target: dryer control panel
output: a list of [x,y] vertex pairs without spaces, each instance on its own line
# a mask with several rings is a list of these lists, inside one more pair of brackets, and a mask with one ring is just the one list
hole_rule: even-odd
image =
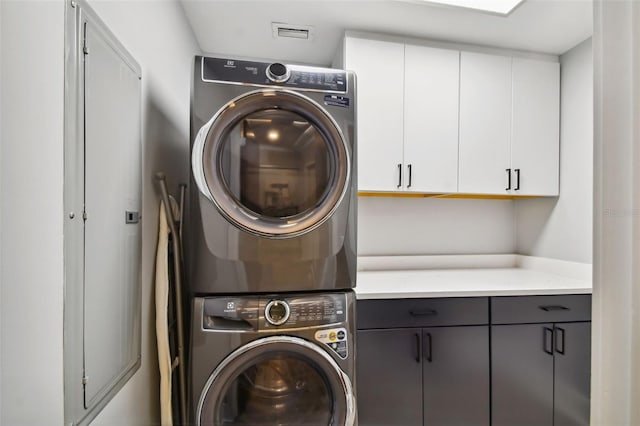
[[298,295],[235,296],[211,297],[205,298],[202,325],[204,329],[229,330],[276,330],[321,327],[347,322],[347,302],[345,293],[330,293],[328,294]]
[[346,71],[334,69],[286,64],[276,62],[272,63],[208,57],[202,57],[201,64],[201,76],[203,81],[210,82],[264,86],[279,86],[292,89],[316,91],[331,93],[347,93],[347,75]]

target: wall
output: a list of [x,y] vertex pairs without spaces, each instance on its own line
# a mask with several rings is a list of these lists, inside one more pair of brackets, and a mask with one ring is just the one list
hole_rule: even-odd
[[63,117],[64,1],[4,1],[0,3],[1,17],[2,97],[1,156],[0,172],[1,242],[1,349],[0,382],[2,411],[0,425],[55,425],[63,423],[63,216]]
[[[3,141],[1,128],[3,128],[2,115],[2,88],[3,84],[2,73],[2,8],[0,4],[0,171],[2,166],[2,147]],[[0,310],[2,306],[2,251],[2,210],[1,206],[2,198],[2,173],[0,172]],[[0,313],[0,372],[2,367],[2,338],[1,340],[2,332],[2,317]],[[2,390],[2,383],[0,380],[0,424],[3,417],[2,410],[3,395]]]
[[516,201],[515,205],[517,229],[516,235],[517,253],[587,263],[592,263],[593,160],[593,66],[592,43],[590,38],[561,56],[561,110],[560,133],[560,197]]
[[594,158],[594,267],[591,424],[596,425],[640,425],[640,411],[637,406],[640,399],[640,382],[637,378],[640,371],[640,265],[640,194],[638,190],[640,176],[640,54],[640,3],[636,1],[619,1],[595,0],[594,5],[594,69],[595,95]]
[[[15,1],[1,0],[0,5],[0,31],[2,90],[1,105],[2,116],[0,158],[1,253],[0,257],[1,307],[0,424],[13,425],[63,424],[63,287],[63,110],[64,88],[64,1]],[[91,1],[93,7],[143,67],[143,152],[144,156],[143,211],[143,318],[142,367],[110,403],[93,423],[97,425],[145,425],[158,423],[158,386],[153,303],[153,261],[155,252],[158,202],[153,175],[159,170],[166,171],[176,193],[177,182],[186,182],[188,174],[189,107],[191,71],[194,55],[200,51],[177,1],[132,2],[100,1]]]
[[155,172],[166,171],[172,194],[177,194],[177,182],[188,182],[189,170],[189,123],[191,78],[193,58],[200,51],[179,3],[175,1],[119,1],[89,0],[91,6],[142,67],[143,99],[142,115],[143,121],[143,253],[142,278],[142,367],[98,416],[91,425],[147,425],[159,422],[158,393],[159,383],[155,335],[154,284],[154,263],[157,235],[157,221],[159,200],[155,178]]
[[416,198],[394,198],[360,197],[358,208],[358,254],[362,256],[374,255],[499,254],[513,253],[515,248],[515,232],[513,202],[508,200],[442,199]]

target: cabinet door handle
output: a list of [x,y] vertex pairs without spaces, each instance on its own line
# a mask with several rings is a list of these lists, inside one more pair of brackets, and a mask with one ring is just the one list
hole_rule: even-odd
[[553,339],[554,334],[553,329],[552,329],[548,327],[544,327],[543,330],[543,351],[550,355],[553,355]]
[[514,169],[514,170],[516,174],[516,187],[513,189],[516,190],[520,190],[520,169]]
[[398,163],[398,181],[397,188],[400,188],[402,185],[402,164],[400,163]]
[[505,169],[507,173],[508,177],[508,185],[506,189],[504,190],[510,190],[511,188],[511,170],[512,169],[508,168],[506,169]]
[[538,307],[540,309],[547,312],[558,311],[568,311],[571,309],[562,305],[542,305]]
[[426,351],[426,359],[429,363],[433,362],[432,350],[433,346],[432,336],[431,333],[426,333],[426,342],[427,346]]
[[408,164],[408,183],[407,188],[410,188],[412,183],[412,165],[410,164]]
[[435,316],[437,315],[437,311],[433,309],[426,309],[422,310],[410,310],[409,313],[410,315],[415,317],[424,316]]
[[565,331],[564,329],[559,327],[555,327],[556,336],[555,337],[555,351],[560,354],[564,355],[565,353]]
[[421,333],[414,333],[415,341],[415,361],[419,364],[422,357],[422,352],[421,354],[422,347],[420,339],[421,339],[420,334]]

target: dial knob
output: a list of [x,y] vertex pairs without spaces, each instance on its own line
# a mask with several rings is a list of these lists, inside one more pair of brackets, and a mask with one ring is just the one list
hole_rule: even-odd
[[289,305],[285,301],[279,300],[272,300],[266,305],[265,312],[265,318],[268,323],[278,326],[283,324],[289,319],[290,311]]
[[281,83],[287,81],[290,77],[290,72],[288,68],[284,64],[280,63],[273,63],[268,66],[266,71],[267,77],[272,81],[277,83]]

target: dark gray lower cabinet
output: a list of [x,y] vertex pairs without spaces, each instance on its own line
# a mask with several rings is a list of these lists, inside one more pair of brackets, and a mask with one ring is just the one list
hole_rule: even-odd
[[420,329],[390,329],[388,330],[361,330],[357,332],[357,389],[359,425],[374,425],[387,426],[398,425],[417,426],[422,425],[422,364],[419,358]]
[[578,322],[574,323],[552,323],[497,325],[492,327],[491,345],[492,349],[492,410],[493,426],[568,426],[589,425],[590,363],[590,322]]
[[489,298],[473,298],[454,298],[371,300],[358,301],[357,378],[358,417],[360,426],[464,426],[488,426],[490,422],[489,325]]
[[489,326],[457,326],[448,327],[414,328],[358,331],[357,373],[359,422],[360,426],[381,425],[409,425],[442,426],[467,425],[488,426],[490,421],[489,382]]
[[492,400],[493,426],[553,426],[553,357],[543,350],[545,329],[551,329],[552,324],[534,324],[530,325],[501,325],[492,327]]
[[583,426],[589,425],[591,304],[591,295],[503,296],[498,297],[374,300],[358,300],[357,375],[358,418],[360,426]]
[[423,329],[423,374],[424,426],[472,426],[489,426],[490,419],[489,326],[458,326],[456,327],[436,327]]
[[554,359],[555,378],[554,383],[554,426],[566,426],[589,425],[590,419],[590,382],[591,360],[590,354],[591,340],[591,322],[586,322],[576,323],[556,324],[556,332],[562,331],[562,335],[557,334],[558,338],[562,338],[562,353],[556,352]]

